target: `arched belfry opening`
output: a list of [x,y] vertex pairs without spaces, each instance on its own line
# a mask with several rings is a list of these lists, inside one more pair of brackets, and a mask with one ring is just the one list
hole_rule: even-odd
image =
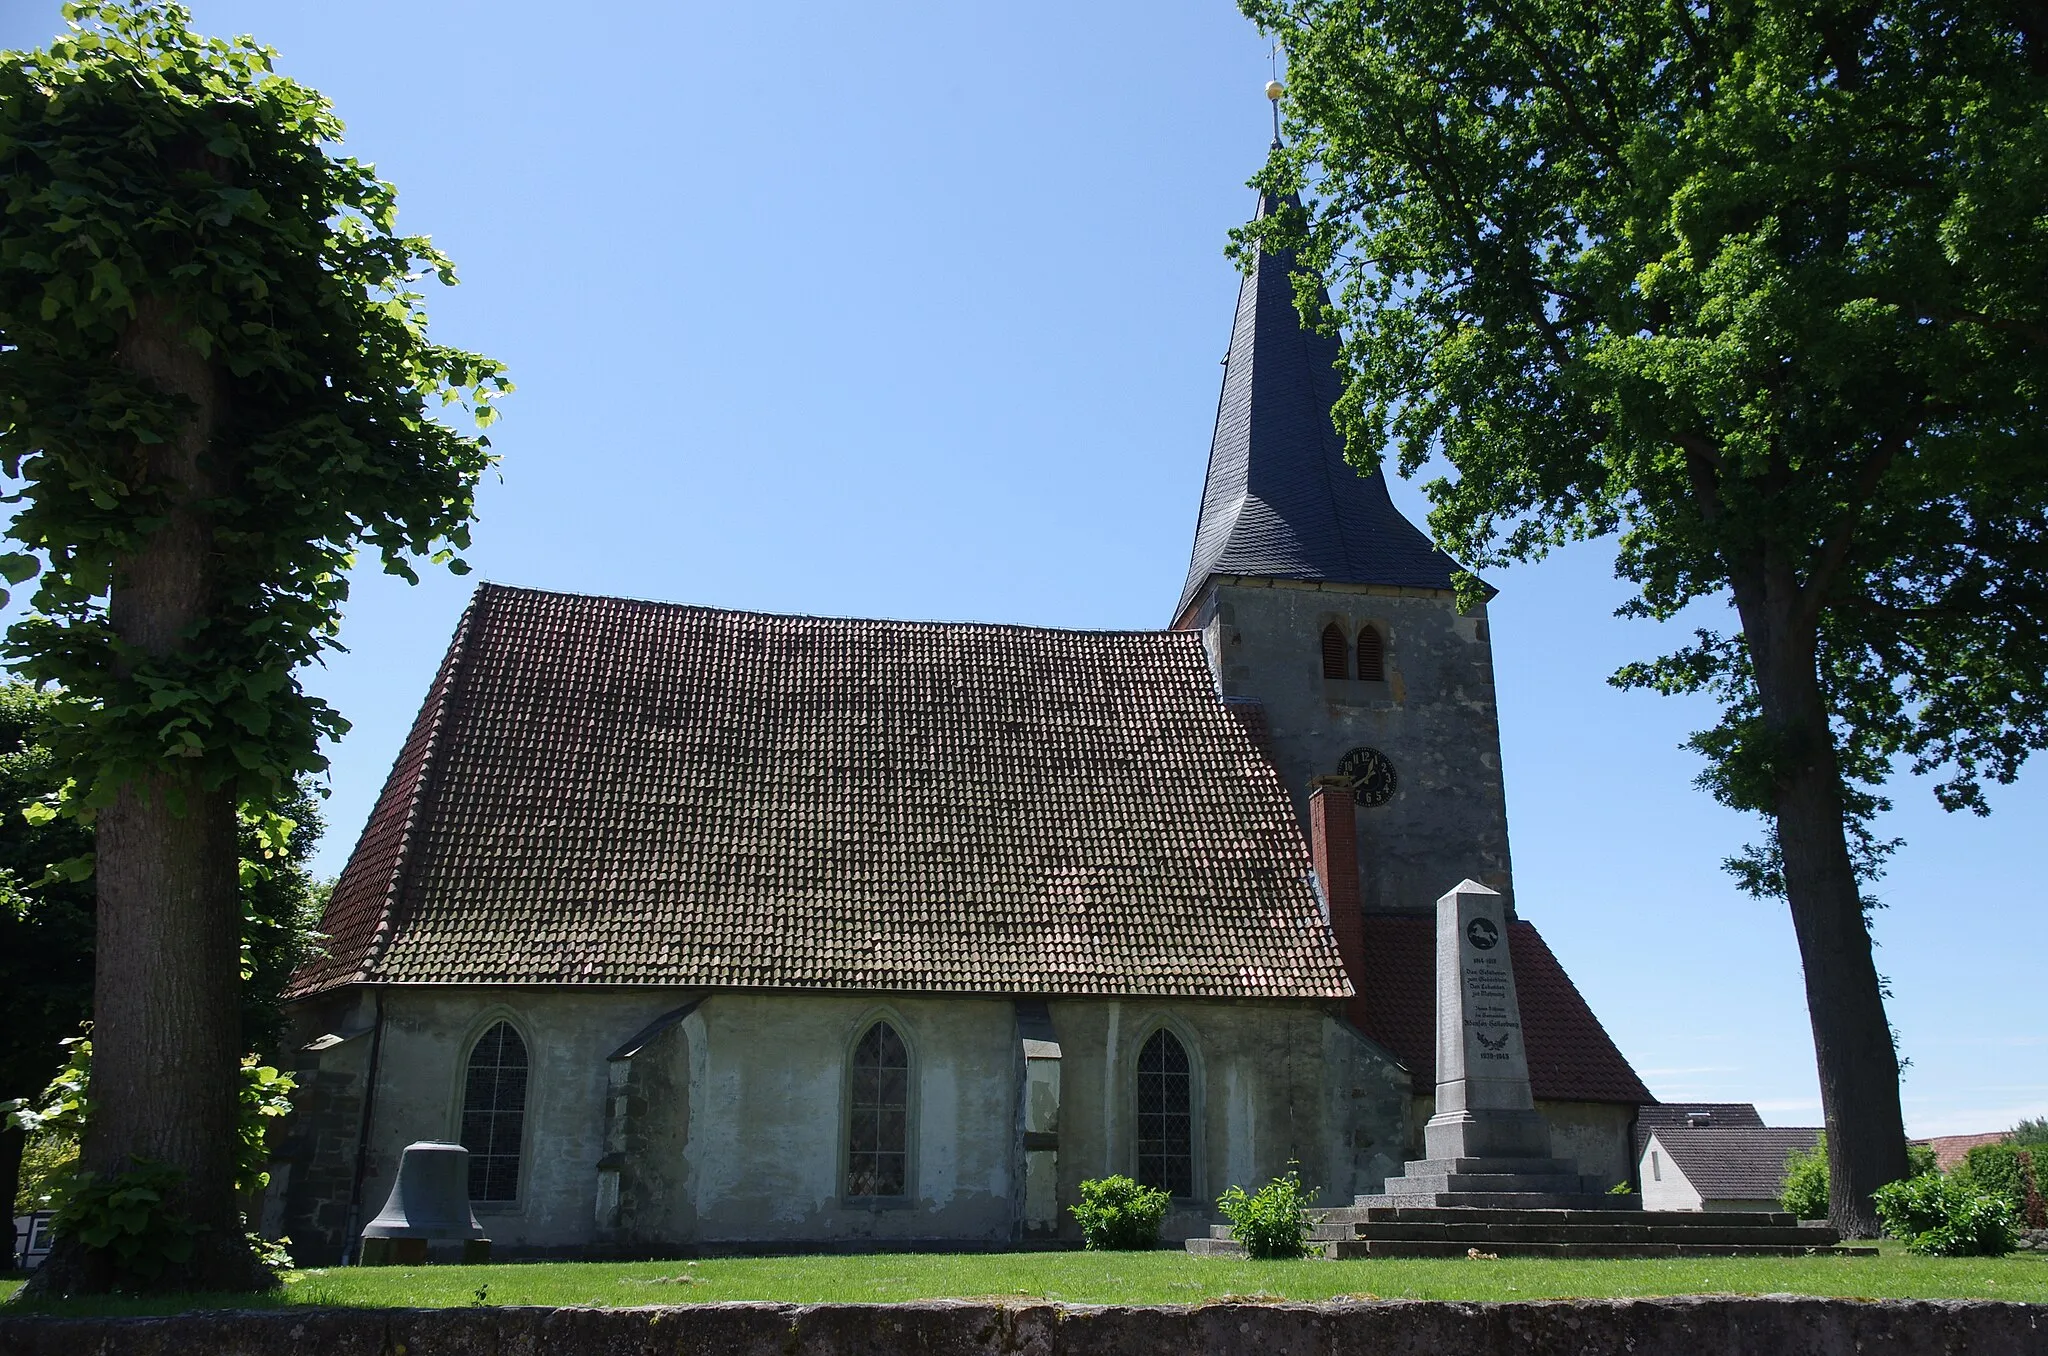
[[1375,626],[1367,623],[1359,632],[1356,645],[1357,655],[1356,677],[1362,681],[1383,681],[1385,677],[1383,637]]
[[1323,678],[1333,680],[1342,680],[1348,677],[1348,644],[1342,629],[1333,622],[1324,627],[1321,637]]

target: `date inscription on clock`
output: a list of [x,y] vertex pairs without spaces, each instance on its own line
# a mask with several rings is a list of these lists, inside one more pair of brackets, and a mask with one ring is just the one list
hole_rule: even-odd
[[1397,788],[1397,777],[1393,765],[1380,750],[1361,746],[1346,753],[1339,762],[1338,773],[1352,780],[1356,802],[1361,806],[1376,807],[1388,802]]

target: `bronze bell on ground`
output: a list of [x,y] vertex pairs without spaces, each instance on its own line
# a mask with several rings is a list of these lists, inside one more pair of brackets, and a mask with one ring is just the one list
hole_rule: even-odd
[[430,1260],[488,1262],[492,1245],[472,1212],[468,1198],[469,1152],[461,1144],[421,1141],[405,1147],[396,1181],[381,1213],[362,1231],[360,1265],[420,1265]]

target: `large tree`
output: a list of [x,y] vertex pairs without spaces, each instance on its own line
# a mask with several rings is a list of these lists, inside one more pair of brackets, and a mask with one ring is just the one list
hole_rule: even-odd
[[[0,1111],[13,1101],[33,1106],[66,1062],[65,1039],[82,1035],[92,1015],[94,896],[90,873],[94,839],[90,822],[53,812],[65,792],[55,757],[40,737],[61,694],[17,681],[0,685],[0,1032]],[[315,948],[324,894],[307,867],[323,828],[315,789],[303,778],[267,816],[243,815],[239,835],[241,886],[241,1003],[244,1049],[267,1053],[284,1030],[281,997],[290,974]],[[20,1187],[24,1135],[10,1116],[0,1122],[0,1200],[15,1201]]]
[[[241,1237],[234,1193],[240,1020],[238,838],[241,813],[268,814],[345,723],[299,687],[298,668],[332,644],[358,547],[408,579],[420,554],[459,566],[487,445],[436,420],[436,406],[465,402],[484,420],[505,383],[495,362],[431,342],[413,282],[426,271],[452,283],[452,268],[425,240],[396,232],[394,192],[367,167],[336,152],[342,127],[319,94],[274,73],[267,48],[195,35],[186,10],[161,0],[67,4],[68,32],[45,50],[0,56],[0,463],[18,496],[5,572],[17,583],[40,570],[30,619],[10,629],[8,653],[21,672],[63,688],[48,739],[70,781],[66,809],[94,821],[97,923],[91,1116],[81,1163],[104,1181],[129,1171],[177,1175],[167,1208],[197,1240],[189,1262],[159,1272],[159,1284],[219,1289],[265,1283]],[[108,1255],[64,1237],[35,1284],[69,1290],[118,1283]]]
[[[1263,172],[1270,188],[1308,188],[1317,204],[1247,227],[1246,238],[1299,248],[1298,297],[1322,324],[1341,326],[1349,385],[1339,413],[1353,461],[1370,467],[1389,446],[1411,475],[1438,457],[1451,468],[1429,482],[1434,530],[1474,566],[1533,559],[1566,540],[1615,535],[1632,614],[1666,620],[1704,599],[1730,603],[1735,625],[1617,676],[1622,683],[1715,696],[1723,717],[1695,738],[1714,795],[1766,819],[1761,844],[1732,863],[1746,887],[1787,900],[1803,965],[1829,1142],[1832,1221],[1852,1237],[1876,1230],[1869,1193],[1907,1170],[1896,1061],[1861,888],[1892,846],[1872,832],[1894,766],[1935,773],[1942,804],[1984,812],[1983,780],[2007,781],[2048,735],[2048,425],[2048,11],[2035,0],[1316,0],[1241,0],[1288,53],[1290,145]],[[1336,284],[1334,307],[1321,310],[1317,280]]]

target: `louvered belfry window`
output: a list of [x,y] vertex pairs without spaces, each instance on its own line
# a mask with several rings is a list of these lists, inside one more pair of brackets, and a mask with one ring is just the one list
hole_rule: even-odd
[[1366,681],[1382,681],[1384,677],[1384,642],[1378,630],[1373,625],[1367,625],[1360,630],[1357,641],[1357,678]]
[[851,1080],[847,1196],[852,1197],[899,1197],[907,1194],[907,1129],[908,1057],[905,1045],[889,1023],[881,1021],[869,1028],[855,1048]]
[[505,1202],[517,1200],[529,1059],[524,1041],[509,1023],[498,1022],[475,1044],[468,1061],[462,1117],[462,1143],[469,1151],[469,1198],[474,1201]]
[[1349,648],[1343,630],[1332,622],[1324,628],[1321,639],[1322,649],[1323,675],[1325,679],[1343,680],[1348,676],[1347,652]]
[[1173,1034],[1163,1029],[1154,1032],[1141,1049],[1138,1064],[1138,1180],[1144,1185],[1166,1190],[1175,1198],[1193,1197],[1192,1098],[1190,1067],[1184,1046]]

